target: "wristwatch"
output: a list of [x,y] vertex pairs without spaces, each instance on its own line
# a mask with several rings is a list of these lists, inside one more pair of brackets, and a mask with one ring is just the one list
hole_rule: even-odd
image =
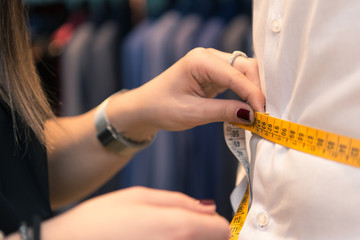
[[[95,124],[97,133],[97,137],[101,144],[110,150],[121,155],[126,156],[131,156],[149,146],[153,142],[154,138],[153,136],[151,139],[139,142],[126,138],[122,133],[118,132],[115,128],[109,121],[106,114],[106,108],[113,95],[108,98],[100,105],[98,107],[95,114]],[[124,90],[114,94],[121,94],[125,92]]]

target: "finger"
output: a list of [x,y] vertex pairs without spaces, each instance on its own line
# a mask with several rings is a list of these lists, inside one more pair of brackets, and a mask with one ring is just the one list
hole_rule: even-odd
[[208,99],[196,97],[198,98],[192,101],[195,103],[192,105],[193,109],[189,111],[191,115],[185,117],[189,120],[191,119],[194,123],[198,123],[200,125],[209,123],[214,122],[223,122],[225,121],[230,122],[234,122],[248,125],[253,123],[255,115],[253,110],[250,105],[241,101],[236,100],[224,99]]
[[227,240],[229,237],[229,222],[224,218],[218,215],[208,215],[191,212],[181,211],[174,209],[172,212],[178,217],[175,221],[176,226],[179,226],[172,232],[179,236],[179,239],[204,240],[221,240],[219,239]]
[[[235,68],[239,71],[243,73],[248,79],[260,89],[261,88],[260,84],[260,80],[258,68],[257,60],[253,58],[245,58],[240,56],[236,58],[235,59],[232,65]],[[210,49],[206,49],[209,51],[219,58],[223,60],[224,62],[228,63],[228,62],[232,55],[231,53],[226,53],[212,48],[208,48]]]
[[212,82],[224,88],[230,89],[240,96],[243,100],[247,101],[252,108],[257,111],[263,111],[263,107],[265,103],[265,98],[259,88],[255,84],[248,80],[246,76],[236,69],[220,59],[212,57],[214,55],[207,50],[201,49],[191,50],[190,60],[186,62],[189,69],[188,73],[189,72],[193,78],[194,78],[198,81],[200,86]]
[[192,216],[189,220],[189,224],[193,226],[193,228],[195,228],[197,232],[194,239],[205,240],[218,240],[222,239],[225,240],[229,239],[230,234],[229,227],[229,222],[224,218],[220,216],[216,215],[198,215],[196,220],[196,218]]
[[134,198],[140,200],[139,202],[149,204],[156,206],[169,207],[174,207],[178,208],[187,209],[188,211],[192,211],[209,214],[214,214],[216,209],[215,204],[203,204],[202,202],[187,195],[179,192],[162,190],[158,189],[153,189],[142,187],[132,187],[127,190],[133,193],[130,194],[134,194]]
[[[229,236],[229,224],[227,220],[218,215],[212,215],[199,213],[175,207],[162,207],[156,206],[145,205],[139,206],[133,209],[137,212],[141,210],[139,214],[142,217],[138,218],[137,224],[139,227],[146,226],[150,231],[148,232],[149,236],[156,236],[160,239],[173,239],[196,240],[227,240]],[[141,239],[140,235],[142,232],[134,232],[135,236],[134,239]]]

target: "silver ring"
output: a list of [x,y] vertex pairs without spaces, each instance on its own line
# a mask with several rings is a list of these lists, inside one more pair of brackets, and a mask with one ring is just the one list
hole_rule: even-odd
[[232,66],[234,62],[237,57],[241,57],[248,58],[248,57],[244,52],[240,51],[236,50],[238,51],[235,51],[233,52],[231,57],[228,62],[231,66]]

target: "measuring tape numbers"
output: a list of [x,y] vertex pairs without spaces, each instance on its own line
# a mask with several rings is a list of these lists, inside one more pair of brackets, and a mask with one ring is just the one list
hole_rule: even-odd
[[249,208],[250,191],[249,184],[248,184],[243,197],[235,214],[230,224],[230,235],[229,240],[237,240],[240,232],[245,222],[246,218]]
[[245,130],[231,123],[225,122],[224,125],[224,134],[227,145],[231,151],[239,161],[247,176],[247,187],[237,210],[230,224],[230,240],[237,240],[240,232],[245,222],[248,211],[250,209],[252,197],[252,193],[250,171],[250,164],[248,158],[246,147],[245,134]]
[[317,129],[273,117],[263,113],[255,112],[255,124],[248,126],[247,125],[235,124],[235,125],[252,132],[268,140],[286,147],[338,162],[356,167],[360,167],[360,140]]
[[242,165],[247,175],[248,185],[241,202],[230,224],[230,240],[237,240],[241,229],[245,221],[249,209],[250,209],[252,198],[252,193],[250,171],[250,166],[247,155],[245,141],[245,134],[241,131],[248,130],[274,143],[293,149],[340,163],[349,165],[355,167],[360,167],[360,140],[317,129],[288,121],[269,116],[268,114],[255,112],[255,120],[253,125],[246,125],[234,123],[224,123],[224,134],[226,142],[229,148]]

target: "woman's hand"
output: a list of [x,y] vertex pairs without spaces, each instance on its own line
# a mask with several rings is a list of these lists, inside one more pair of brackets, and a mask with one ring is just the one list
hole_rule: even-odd
[[51,240],[61,239],[92,240],[132,239],[136,240],[141,239],[159,239],[169,240],[176,239],[193,240],[197,239],[212,240],[224,240],[228,239],[229,231],[227,220],[215,213],[215,205],[202,205],[196,200],[188,196],[181,193],[150,189],[141,187],[135,187],[124,190],[118,191],[89,200],[83,203],[71,210],[46,222],[42,226],[42,239]]
[[[260,89],[257,60],[237,57],[232,66],[229,65],[230,53],[225,53],[212,49],[196,48],[159,76],[140,87],[122,94],[118,94],[113,96],[106,109],[109,120],[116,129],[128,138],[137,141],[147,140],[161,129],[177,131],[216,121],[228,121],[250,124],[254,118],[253,110],[262,111],[265,101]],[[99,187],[127,163],[130,157],[120,156],[103,147],[96,137],[94,122],[94,110],[80,116],[60,119],[56,122],[49,122],[46,126],[46,131],[48,142],[48,146],[49,177],[51,198],[53,207],[60,207],[84,197]],[[213,99],[216,95],[227,89],[231,89],[248,103],[237,100]]]
[[[173,131],[183,130],[207,123],[219,121],[228,121],[249,124],[254,121],[254,111],[263,111],[265,99],[260,89],[260,84],[257,63],[255,59],[239,57],[235,59],[233,66],[229,66],[230,53],[225,53],[212,49],[197,48],[191,51],[184,57],[163,73],[148,83],[136,89],[116,98],[109,104],[108,113],[110,120],[118,129],[126,131],[131,138],[143,139],[161,129]],[[218,94],[227,89],[231,89],[248,103],[236,100],[212,99]],[[121,113],[115,109],[121,107]]]

